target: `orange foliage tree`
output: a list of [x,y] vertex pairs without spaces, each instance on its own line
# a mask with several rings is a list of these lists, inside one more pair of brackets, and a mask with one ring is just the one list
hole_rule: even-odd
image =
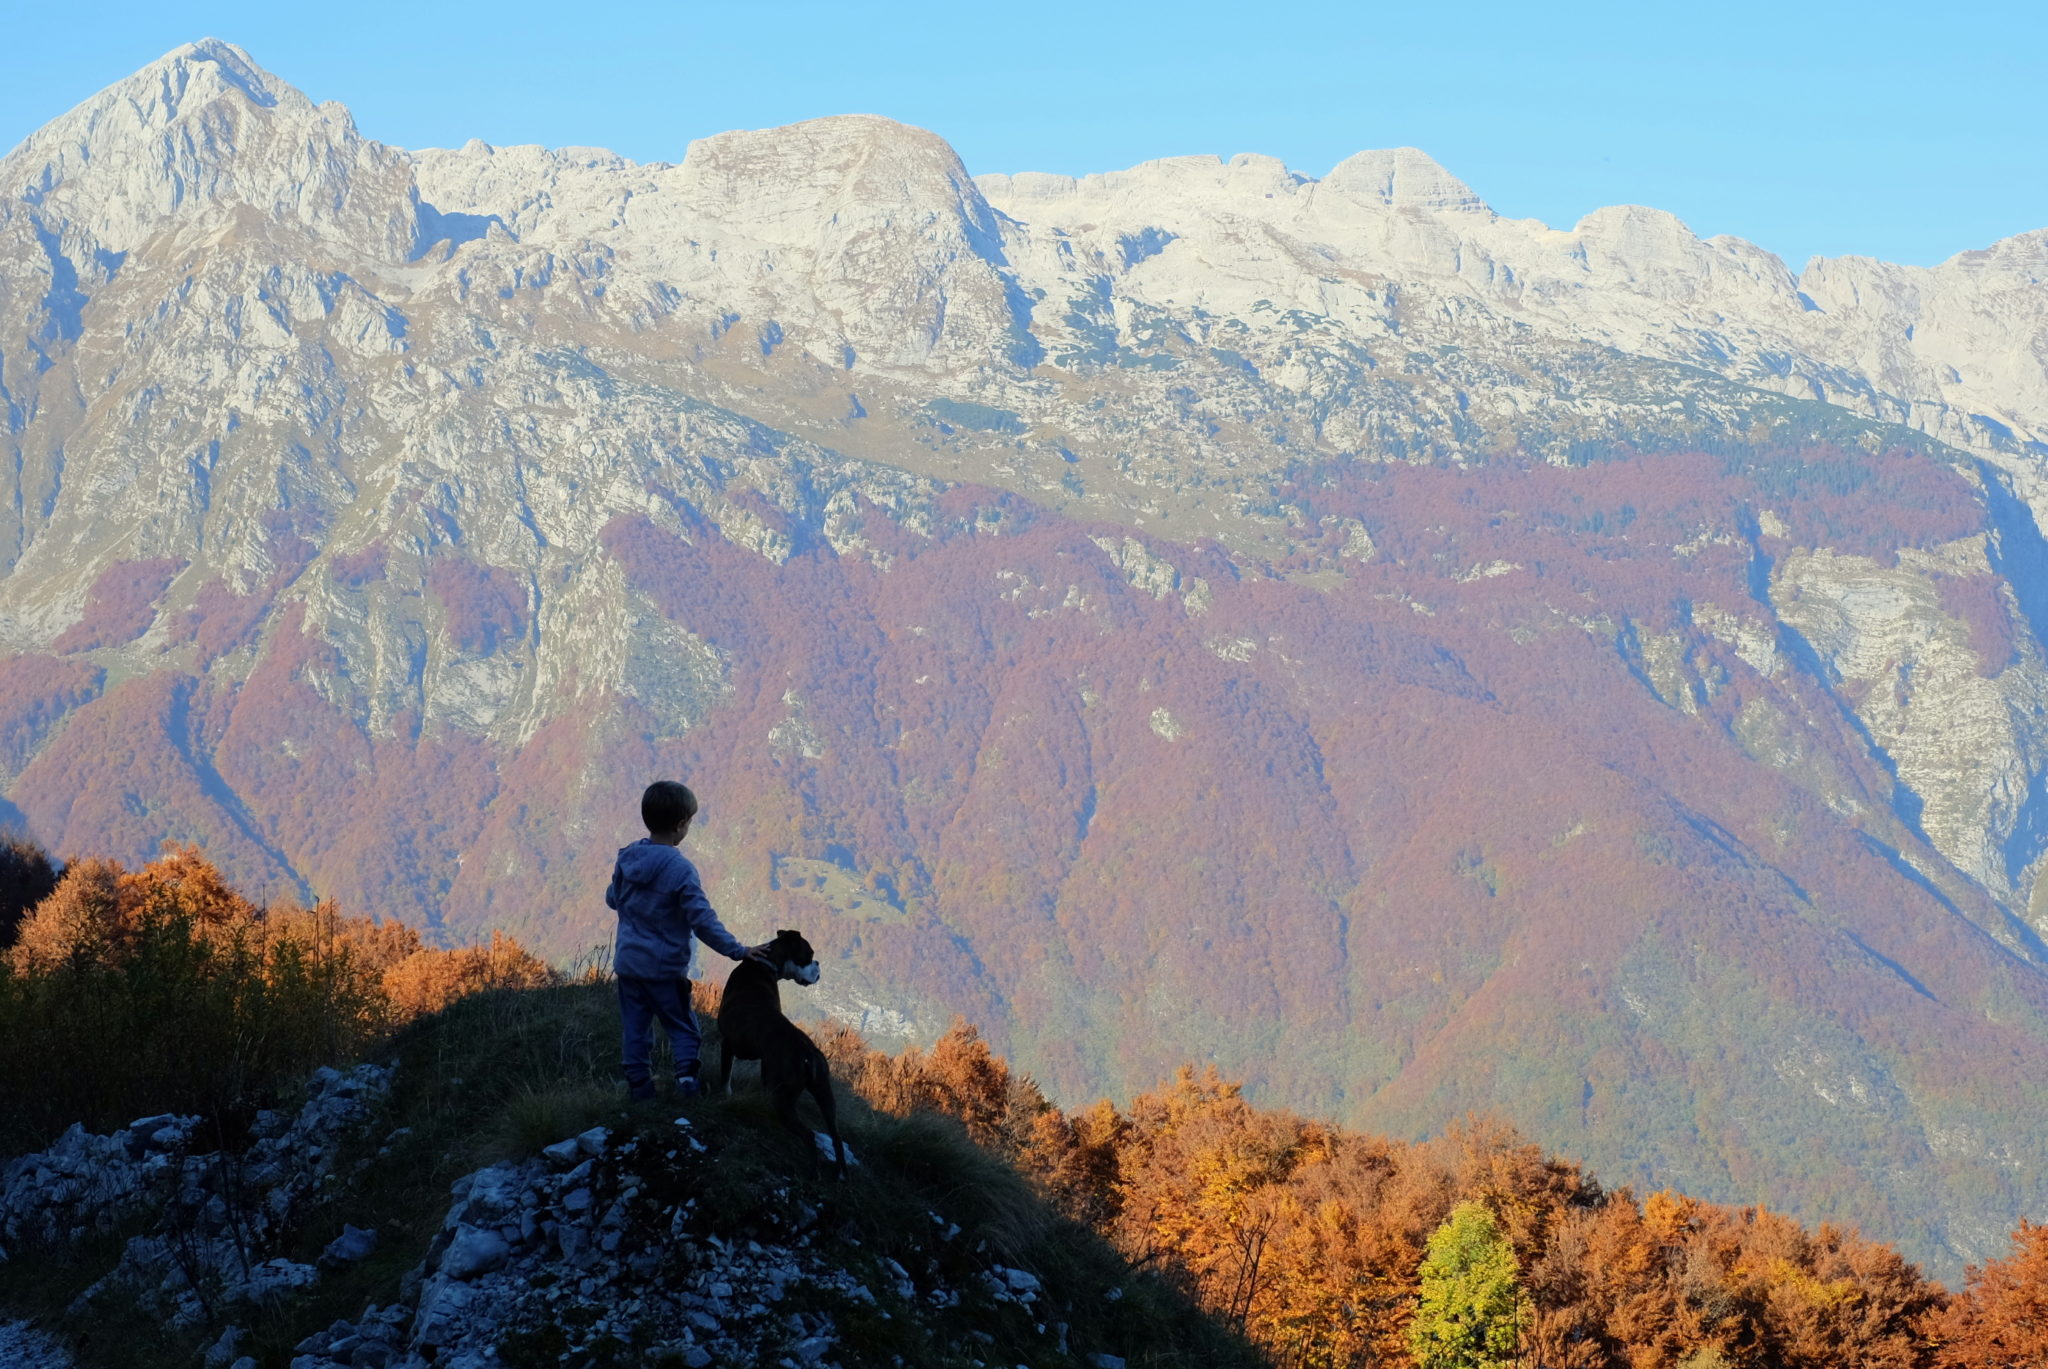
[[1937,1363],[1944,1369],[2034,1369],[2048,1364],[2048,1226],[2023,1222],[2013,1234],[2010,1254],[1969,1269],[1964,1290],[1931,1322],[1940,1347]]

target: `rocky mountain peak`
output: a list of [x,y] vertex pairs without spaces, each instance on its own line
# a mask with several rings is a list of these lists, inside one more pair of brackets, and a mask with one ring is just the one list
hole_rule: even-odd
[[849,115],[815,119],[777,128],[728,132],[693,141],[685,155],[679,189],[694,214],[715,223],[745,224],[748,234],[763,241],[811,244],[841,233],[857,233],[865,227],[907,223],[984,242],[995,234],[994,215],[951,145],[934,133],[875,115]]
[[243,48],[210,36],[179,47],[92,96],[24,142],[23,149],[40,142],[57,143],[83,138],[88,146],[102,146],[123,136],[159,134],[182,119],[194,117],[206,106],[223,97],[235,97],[262,108],[295,105],[310,108],[312,104],[301,92],[260,67]]
[[1010,297],[1002,275],[1006,262],[999,220],[950,145],[935,134],[881,117],[858,115],[813,120],[778,128],[725,133],[693,142],[669,186],[680,208],[679,220],[662,231],[672,239],[680,231],[735,260],[750,262],[736,310],[770,329],[767,350],[786,325],[804,331],[813,353],[857,357],[887,365],[921,365],[937,352],[964,352],[981,359],[1012,324]]
[[232,43],[213,37],[206,37],[167,54],[137,75],[156,72],[186,80],[211,78],[214,82],[239,89],[254,103],[268,107],[278,105],[282,98],[305,98],[302,94],[259,66],[247,51]]
[[1298,191],[1314,182],[1270,155],[1240,154],[1227,159],[1205,154],[1152,159],[1127,169],[1079,176],[1034,172],[983,175],[976,182],[998,206],[1012,205],[1015,216],[1032,223],[1067,223],[1077,218],[1155,216],[1164,212],[1204,215],[1222,211],[1269,217],[1293,209]]
[[[311,103],[303,94],[261,69],[242,48],[208,37],[176,49],[94,95],[33,134],[6,157],[0,189],[38,202],[99,163],[124,160],[141,146],[156,142],[183,125],[205,121],[210,109],[222,102],[265,109],[311,110]],[[192,137],[203,142],[207,134],[195,129]]]
[[89,239],[92,250],[125,254],[192,214],[248,206],[279,222],[298,223],[321,236],[371,242],[387,253],[400,253],[410,241],[410,223],[396,223],[389,197],[359,194],[366,178],[393,194],[401,156],[361,137],[346,109],[334,103],[317,106],[301,92],[262,69],[242,48],[210,37],[180,48],[88,99],[23,142],[0,165],[0,194],[40,210],[42,219],[62,222],[67,240]]
[[1325,188],[1376,200],[1388,207],[1460,212],[1492,213],[1489,207],[1470,187],[1425,153],[1409,146],[1391,149],[1362,151],[1339,163],[1321,183]]

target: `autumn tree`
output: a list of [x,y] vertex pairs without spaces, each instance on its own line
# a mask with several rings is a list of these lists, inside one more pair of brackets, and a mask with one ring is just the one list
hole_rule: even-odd
[[[1055,1208],[1103,1233],[1133,1264],[1154,1269],[1283,1364],[1304,1369],[1403,1364],[1481,1366],[1521,1361],[1551,1369],[1728,1369],[1765,1364],[1783,1369],[1930,1369],[1930,1317],[1944,1294],[1891,1248],[1833,1225],[1810,1229],[1777,1212],[1715,1205],[1676,1193],[1608,1192],[1573,1163],[1545,1153],[1503,1123],[1476,1118],[1420,1144],[1375,1137],[1250,1104],[1236,1083],[1190,1069],[1121,1110],[1106,1101],[1072,1114],[1055,1108],[963,1022],[937,1044],[889,1056],[838,1023],[817,1032],[838,1081],[882,1112],[942,1114],[1019,1168]],[[2048,1361],[1955,1359],[1941,1369],[2048,1368]]]
[[1119,1155],[1128,1136],[1129,1124],[1106,1098],[1088,1109],[1071,1115],[1049,1106],[1036,1115],[1018,1164],[1064,1214],[1098,1230],[1110,1228],[1119,1210]]
[[934,1044],[924,1061],[923,1082],[933,1110],[958,1118],[976,1143],[999,1153],[1013,1149],[1018,1139],[1010,1126],[1013,1110],[1012,1076],[1006,1061],[991,1051],[977,1029],[962,1019],[956,1019],[949,1031]]
[[2048,1226],[2023,1221],[2013,1234],[2010,1254],[1967,1270],[1965,1290],[1929,1320],[1939,1345],[1936,1362],[1943,1369],[2034,1369],[2048,1364]]
[[1409,1343],[1419,1369],[1504,1369],[1513,1363],[1525,1314],[1516,1256],[1493,1214],[1481,1203],[1469,1201],[1459,1204],[1431,1237],[1420,1271],[1421,1295],[1409,1330]]
[[72,960],[102,962],[117,957],[133,929],[123,914],[121,881],[125,872],[118,862],[96,858],[73,861],[51,894],[37,904],[21,924],[8,957],[16,974],[48,973]]

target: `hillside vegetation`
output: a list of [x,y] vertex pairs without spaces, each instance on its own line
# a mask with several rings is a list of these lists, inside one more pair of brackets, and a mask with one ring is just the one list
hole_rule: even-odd
[[[194,1111],[228,1129],[290,1090],[316,1065],[354,1059],[415,1018],[483,988],[553,985],[561,976],[506,937],[455,950],[428,947],[410,926],[342,915],[333,904],[258,906],[239,895],[195,847],[180,847],[132,872],[105,858],[78,860],[15,928],[0,967],[0,1094],[11,1101],[0,1117],[0,1150],[28,1150],[75,1122],[94,1130],[115,1125],[143,1111]],[[41,853],[17,844],[0,875],[32,886],[49,867]]]
[[[1676,1193],[1611,1190],[1497,1122],[1475,1121],[1414,1145],[1249,1105],[1232,1082],[1188,1069],[1128,1104],[1061,1111],[962,1022],[928,1048],[884,1054],[842,1026],[817,1027],[846,1099],[846,1130],[863,1162],[844,1186],[817,1180],[751,1091],[687,1108],[709,1158],[691,1180],[727,1238],[783,1210],[831,1211],[847,1260],[923,1256],[927,1210],[967,1230],[981,1255],[1037,1270],[1069,1340],[1156,1365],[1248,1363],[1239,1336],[1276,1365],[1480,1365],[1424,1334],[1491,1307],[1471,1344],[1512,1344],[1521,1364],[1549,1366],[1991,1369],[2048,1356],[2048,1234],[2033,1226],[1952,1294],[1883,1244],[1753,1207],[1718,1207]],[[10,1152],[48,1138],[69,1106],[101,1126],[171,1107],[200,1113],[220,1146],[235,1148],[234,1121],[294,1093],[291,1080],[316,1064],[395,1059],[394,1082],[338,1184],[296,1209],[274,1240],[277,1253],[310,1261],[345,1223],[383,1234],[377,1254],[243,1320],[259,1362],[283,1364],[293,1344],[367,1304],[400,1304],[408,1268],[430,1252],[453,1181],[487,1163],[519,1158],[600,1122],[634,1143],[666,1127],[675,1105],[627,1107],[614,1080],[615,1014],[609,986],[593,975],[570,983],[512,946],[423,952],[408,932],[319,910],[261,909],[240,900],[196,851],[177,850],[135,872],[81,860],[27,918],[0,971],[0,1077],[24,1111],[10,1120]],[[0,1301],[80,1338],[89,1364],[184,1364],[229,1318],[212,1312],[166,1339],[157,1320],[81,1297],[133,1231],[109,1231],[35,1250],[17,1245],[0,1268]],[[845,1363],[1070,1362],[1000,1305],[841,1326]],[[525,1337],[513,1349],[548,1362],[611,1363],[589,1345]],[[65,1045],[63,1031],[141,1026],[151,1074],[104,1036]],[[698,1005],[709,1026],[717,989],[705,985]],[[1476,1268],[1491,1282],[1462,1304]],[[630,1340],[603,1352],[630,1363]]]

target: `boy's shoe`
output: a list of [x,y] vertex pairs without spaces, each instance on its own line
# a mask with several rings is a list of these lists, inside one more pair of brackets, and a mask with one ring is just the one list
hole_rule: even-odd
[[656,1098],[656,1091],[653,1081],[648,1081],[629,1084],[628,1096],[630,1101],[648,1101]]
[[686,1098],[699,1096],[702,1091],[699,1079],[695,1075],[679,1076],[676,1080],[676,1096]]

